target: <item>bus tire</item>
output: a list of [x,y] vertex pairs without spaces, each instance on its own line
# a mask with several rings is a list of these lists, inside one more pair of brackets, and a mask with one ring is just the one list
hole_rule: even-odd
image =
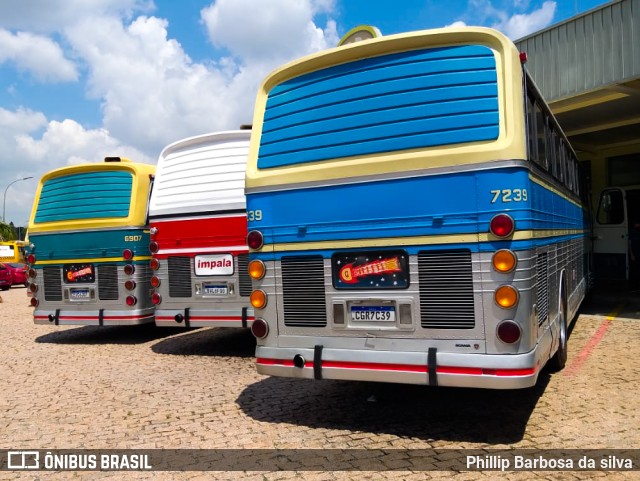
[[567,342],[568,332],[567,309],[567,304],[563,289],[561,293],[559,302],[560,302],[558,317],[559,329],[559,344],[557,349],[550,361],[550,366],[553,371],[560,371],[565,367],[567,359]]

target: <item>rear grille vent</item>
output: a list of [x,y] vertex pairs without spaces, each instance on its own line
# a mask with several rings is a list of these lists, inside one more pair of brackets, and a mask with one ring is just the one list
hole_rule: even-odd
[[283,289],[284,323],[286,326],[299,327],[323,327],[327,325],[324,273],[324,262],[322,256],[303,256],[299,257],[283,257],[281,262]]
[[43,267],[44,291],[44,297],[46,301],[62,301],[62,290],[61,269],[58,267]]
[[118,291],[118,274],[116,265],[98,265],[97,269],[98,279],[97,277],[98,287],[98,295],[100,300],[117,300],[119,296]]
[[471,329],[475,327],[473,284],[471,253],[467,250],[457,250],[459,251],[419,252],[418,257],[421,322],[422,328],[437,329]]
[[249,258],[248,254],[241,254],[237,256],[238,261],[239,281],[239,292],[240,296],[245,297],[249,297],[252,290],[252,286],[251,279],[248,273],[248,266]]
[[547,253],[541,253],[537,255],[536,266],[536,303],[538,315],[538,321],[540,325],[548,318],[548,309],[549,305],[548,298],[548,262]]
[[191,258],[187,257],[169,257],[168,260],[169,282],[169,293],[170,297],[183,298],[187,298],[192,297],[191,268]]

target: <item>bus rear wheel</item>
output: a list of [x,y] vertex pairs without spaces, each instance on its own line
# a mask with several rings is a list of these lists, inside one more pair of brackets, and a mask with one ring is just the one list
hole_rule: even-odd
[[550,366],[553,371],[560,371],[565,367],[567,359],[567,338],[568,334],[567,321],[567,307],[564,293],[563,291],[560,297],[560,302],[558,318],[559,328],[559,344],[556,352],[550,360]]

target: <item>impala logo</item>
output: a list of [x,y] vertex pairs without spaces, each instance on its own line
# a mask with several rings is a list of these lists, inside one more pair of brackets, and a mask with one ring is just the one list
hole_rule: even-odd
[[223,254],[221,255],[200,255],[195,257],[194,262],[195,274],[199,276],[214,275],[232,275],[234,271],[233,255],[229,254]]

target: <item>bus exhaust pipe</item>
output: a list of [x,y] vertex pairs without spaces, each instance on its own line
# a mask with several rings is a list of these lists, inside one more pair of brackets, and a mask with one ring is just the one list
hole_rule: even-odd
[[305,365],[305,360],[303,356],[299,354],[296,354],[293,359],[293,363],[296,368],[303,368]]

